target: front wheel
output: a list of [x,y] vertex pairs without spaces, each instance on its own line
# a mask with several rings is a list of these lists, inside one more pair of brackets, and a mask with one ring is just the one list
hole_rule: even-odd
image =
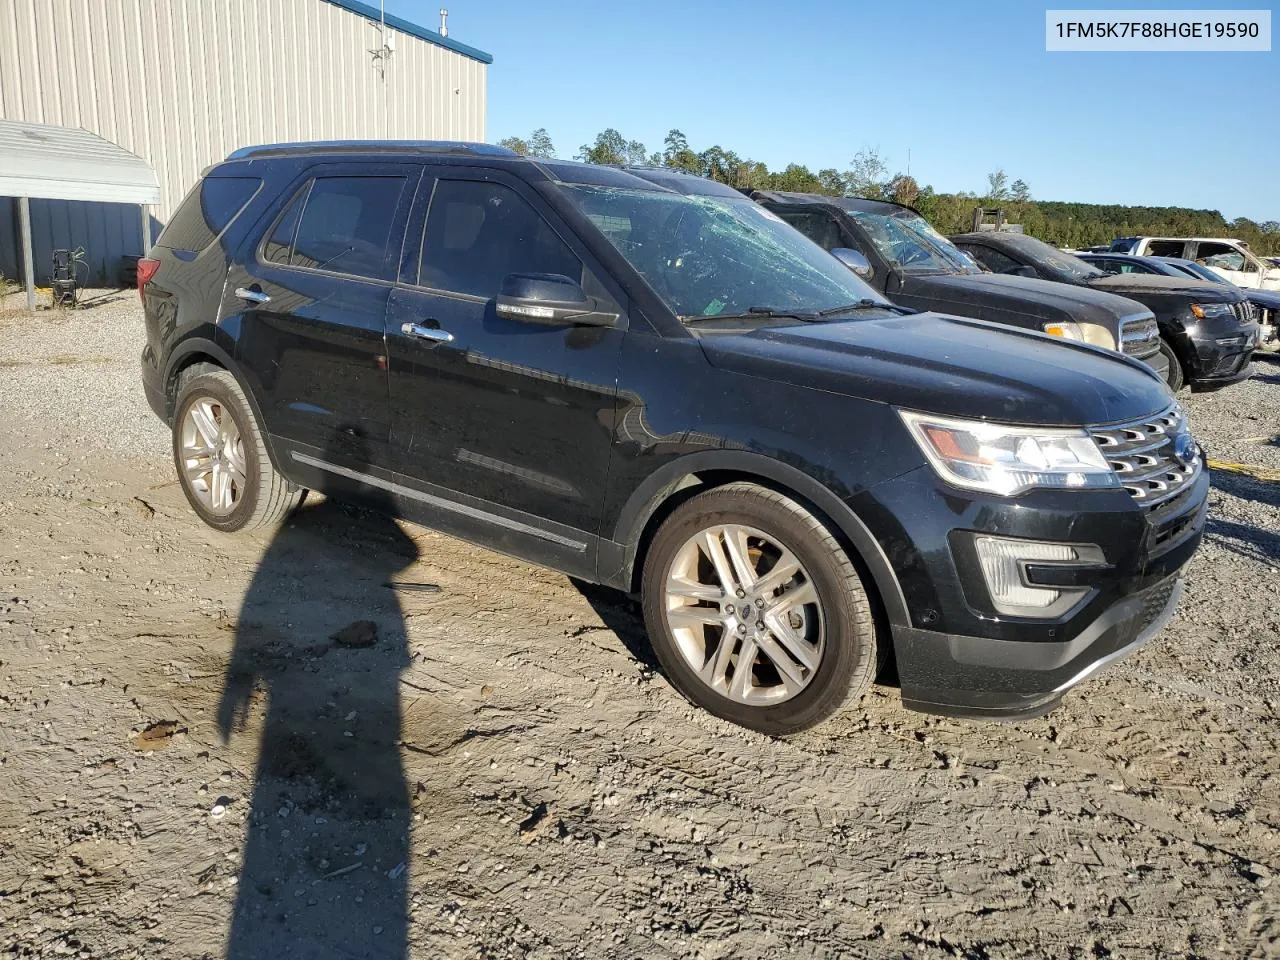
[[676,509],[657,530],[646,559],[642,587],[645,622],[654,650],[670,681],[685,697],[719,717],[764,733],[783,735],[813,726],[868,689],[880,663],[868,597],[855,567],[831,532],[805,508],[782,494],[748,483],[734,483],[697,494]]
[[226,533],[274,524],[300,503],[306,492],[277,473],[267,453],[264,438],[241,387],[228,371],[205,366],[188,371],[180,385],[173,427],[173,453],[178,476],[187,499],[202,521]]
[[1185,385],[1185,373],[1176,353],[1166,339],[1160,338],[1159,345],[1161,354],[1168,361],[1168,373],[1166,377],[1166,381],[1171,391],[1177,393]]

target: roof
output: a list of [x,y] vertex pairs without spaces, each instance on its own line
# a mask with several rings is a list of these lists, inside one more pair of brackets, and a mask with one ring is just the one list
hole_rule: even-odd
[[336,140],[332,141],[304,141],[256,145],[239,148],[228,155],[227,160],[236,160],[293,154],[323,153],[419,153],[519,157],[515,152],[503,147],[490,144],[458,141],[412,140]]
[[871,213],[893,216],[906,213],[920,215],[913,208],[893,201],[843,196],[838,196],[781,191],[763,191],[755,190],[750,193],[753,199],[773,202],[783,204],[832,206],[842,210]]
[[486,64],[490,64],[494,61],[491,54],[454,40],[413,22],[389,14],[385,16],[375,7],[357,0],[324,0],[334,5],[374,21],[382,20],[390,27],[406,34],[453,51],[462,55]]
[[21,196],[56,199],[144,204],[157,204],[162,199],[155,171],[147,162],[113,143],[82,129],[0,119],[0,196]]

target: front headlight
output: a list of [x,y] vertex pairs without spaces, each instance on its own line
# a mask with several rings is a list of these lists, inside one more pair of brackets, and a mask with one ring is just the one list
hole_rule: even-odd
[[1193,315],[1199,319],[1214,319],[1234,316],[1232,305],[1228,303],[1216,303],[1214,304],[1192,304],[1190,308]]
[[1116,350],[1116,343],[1114,338],[1107,330],[1094,324],[1071,321],[1054,321],[1043,324],[1043,331],[1049,335],[1082,342],[1112,350]]
[[1090,435],[1084,429],[1024,427],[954,419],[901,410],[900,415],[927,459],[941,478],[957,486],[1011,497],[1036,487],[1079,489],[1118,487],[1120,482]]

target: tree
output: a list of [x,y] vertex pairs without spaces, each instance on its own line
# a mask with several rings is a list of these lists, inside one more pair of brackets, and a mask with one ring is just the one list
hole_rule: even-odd
[[698,155],[690,149],[687,139],[679,129],[671,129],[665,139],[661,163],[667,167],[697,174],[703,174],[703,165]]
[[834,196],[844,196],[848,191],[848,181],[844,174],[833,168],[826,168],[818,172],[817,176],[821,186],[819,192]]
[[531,134],[527,140],[519,137],[511,136],[498,141],[498,145],[521,155],[544,158],[554,158],[556,154],[552,141],[545,128],[539,128]]
[[874,199],[884,199],[888,168],[887,163],[875,148],[865,147],[853,157],[850,170],[846,174],[848,192],[856,196]]
[[599,164],[645,164],[649,158],[647,150],[641,142],[634,140],[627,141],[615,128],[608,128],[597,135],[594,144],[581,146],[576,158],[581,161]]
[[998,169],[987,176],[988,188],[986,199],[993,201],[1005,200],[1009,198],[1008,181],[1007,175],[1003,169]]
[[899,173],[890,180],[885,190],[888,198],[899,204],[915,207],[920,191],[918,184],[910,175]]
[[1016,179],[1011,186],[1011,197],[1015,202],[1022,203],[1028,203],[1031,199],[1031,195],[1029,186],[1023,179]]

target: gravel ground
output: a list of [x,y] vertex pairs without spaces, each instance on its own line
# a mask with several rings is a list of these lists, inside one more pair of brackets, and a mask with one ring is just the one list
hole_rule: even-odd
[[[723,724],[682,702],[650,664],[636,611],[623,599],[421,529],[320,501],[273,536],[223,537],[197,523],[173,481],[166,434],[147,409],[136,380],[142,328],[136,296],[125,291],[76,314],[0,312],[0,657],[0,956],[101,958],[384,957],[1188,957],[1280,955],[1280,721],[1280,485],[1215,470],[1211,521],[1178,616],[1158,640],[1073,693],[1049,718],[1013,725],[967,723],[908,713],[885,688],[811,733],[780,742]],[[1280,364],[1260,357],[1258,377],[1216,395],[1183,397],[1198,437],[1216,459],[1279,470]],[[377,637],[332,634],[357,620],[373,620]],[[438,594],[385,588],[390,581],[438,584]]]

